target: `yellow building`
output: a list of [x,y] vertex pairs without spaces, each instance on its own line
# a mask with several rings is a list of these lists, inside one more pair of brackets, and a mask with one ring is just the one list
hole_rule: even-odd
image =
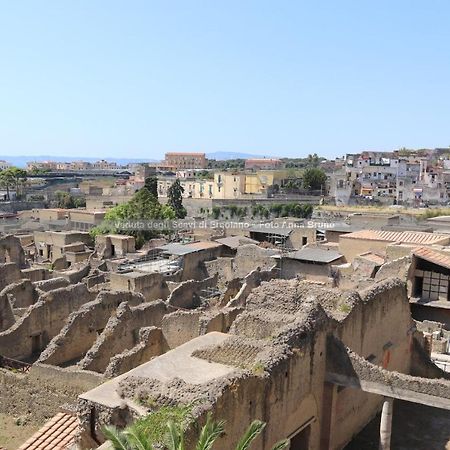
[[276,184],[280,186],[287,177],[287,170],[262,170],[253,173],[249,173],[245,174],[245,194],[252,194],[263,195],[267,194],[268,189]]
[[243,173],[219,172],[214,175],[214,189],[215,187],[214,198],[217,199],[235,199],[239,198],[244,194],[245,188],[245,178],[247,176]]

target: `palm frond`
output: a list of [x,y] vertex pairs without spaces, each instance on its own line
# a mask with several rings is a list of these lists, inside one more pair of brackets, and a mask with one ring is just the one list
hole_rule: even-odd
[[217,422],[213,421],[210,413],[208,413],[207,420],[205,424],[202,428],[195,450],[211,450],[212,447],[217,438],[221,436],[224,432],[224,421]]
[[258,420],[254,420],[250,425],[245,433],[238,443],[235,450],[248,450],[251,444],[256,437],[261,433],[264,428],[266,424],[263,422]]
[[290,440],[288,438],[277,443],[273,446],[271,450],[283,450],[287,448],[288,448],[289,444],[290,444]]
[[135,427],[131,426],[126,429],[124,433],[125,433],[131,445],[133,450],[154,450],[152,444],[149,439],[149,436],[143,431]]
[[179,425],[175,424],[171,419],[167,424],[167,431],[165,441],[165,443],[169,450],[184,450],[184,432]]
[[102,430],[105,437],[110,440],[113,446],[114,450],[132,450],[126,434],[125,432],[119,429],[114,426],[105,426]]

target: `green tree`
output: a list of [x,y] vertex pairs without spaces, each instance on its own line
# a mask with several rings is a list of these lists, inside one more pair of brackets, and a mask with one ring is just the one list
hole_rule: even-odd
[[184,188],[182,187],[179,178],[168,188],[168,201],[167,203],[173,210],[175,212],[176,218],[182,219],[186,217],[187,213],[186,209],[183,207],[182,200],[182,196],[184,192]]
[[327,179],[325,172],[321,169],[317,168],[309,168],[304,171],[303,177],[303,186],[307,189],[314,190],[318,190],[324,187]]
[[158,190],[157,177],[155,176],[150,176],[145,179],[145,182],[144,187],[156,198],[158,198]]
[[315,153],[313,154],[309,154],[307,160],[308,166],[311,167],[318,167],[320,163],[320,157]]
[[135,221],[172,220],[176,218],[174,210],[168,205],[163,205],[159,203],[157,199],[147,188],[144,187],[136,192],[130,201],[112,208],[105,213],[105,223],[91,230],[91,235],[95,237],[96,235],[112,233],[125,234],[134,236],[136,240],[136,245],[139,249],[146,241],[160,235],[159,231],[145,227],[142,229],[128,229],[125,222]]
[[221,212],[221,208],[216,206],[215,205],[212,209],[212,214],[214,219],[219,219]]
[[10,201],[10,191],[14,190],[18,199],[23,195],[24,188],[27,180],[27,173],[25,170],[15,167],[11,167],[0,172],[0,186],[7,191],[6,199]]
[[[142,428],[132,425],[122,431],[112,426],[105,427],[103,431],[106,438],[110,440],[115,450],[156,450],[158,443],[152,441]],[[208,415],[206,423],[202,428],[195,446],[195,450],[211,450],[216,440],[224,434],[224,421],[216,422],[212,420],[211,415]],[[184,434],[186,433],[184,428],[170,420],[167,424],[167,429],[163,444],[165,449],[170,450],[186,450]],[[266,424],[258,420],[254,420],[239,441],[234,450],[249,450],[253,442],[263,430]],[[289,440],[283,440],[273,446],[271,450],[281,450],[286,448],[289,444]]]

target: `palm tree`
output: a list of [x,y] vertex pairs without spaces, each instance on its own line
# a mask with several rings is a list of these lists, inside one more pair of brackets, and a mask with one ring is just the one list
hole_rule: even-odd
[[[105,437],[111,441],[112,445],[115,450],[155,450],[146,433],[134,426],[132,424],[124,430],[120,430],[113,426],[106,426],[103,430]],[[224,434],[224,421],[214,422],[208,413],[206,424],[202,428],[194,450],[211,450],[216,440]],[[167,450],[186,450],[184,436],[185,430],[179,425],[170,420],[167,424],[167,431],[164,441],[164,445]],[[249,450],[252,443],[264,429],[266,423],[255,419],[250,425],[236,446],[235,450]],[[289,444],[289,440],[282,440],[273,446],[271,450],[282,450],[287,448]]]

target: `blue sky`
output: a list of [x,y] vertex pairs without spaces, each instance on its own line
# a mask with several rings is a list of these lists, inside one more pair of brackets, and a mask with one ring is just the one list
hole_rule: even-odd
[[444,0],[420,1],[282,1],[248,0],[170,1],[132,0],[20,1],[0,0],[0,155],[52,155],[159,158],[167,151],[230,151],[298,157],[314,152],[331,157],[365,149],[391,150],[400,147],[434,147],[450,145],[450,2]]

